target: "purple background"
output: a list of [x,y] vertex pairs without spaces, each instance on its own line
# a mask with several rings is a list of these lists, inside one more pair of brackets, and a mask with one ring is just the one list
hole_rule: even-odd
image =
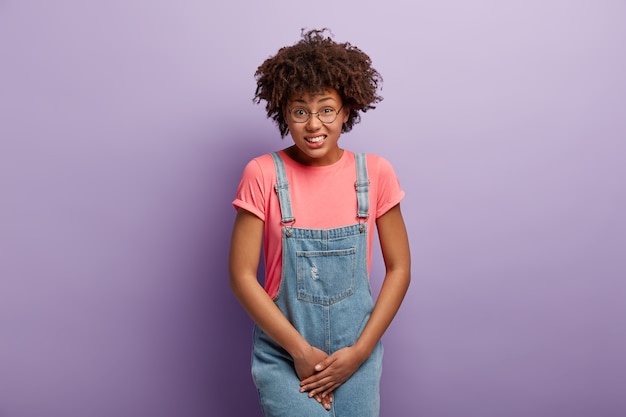
[[[626,4],[621,1],[471,1],[457,0],[353,2],[114,0],[101,2],[0,0],[0,417],[219,416],[261,416],[249,372],[251,322],[228,291],[226,259],[234,211],[230,205],[244,164],[252,157],[287,145],[259,106],[252,104],[255,68],[280,47],[298,41],[301,27],[331,27],[337,41],[350,41],[369,53],[384,79],[382,104],[341,140],[346,148],[381,154],[392,162],[408,195],[403,203],[414,259],[413,282],[401,311],[385,336],[386,352],[381,416],[460,417],[609,417],[626,415],[626,279],[626,163]],[[371,280],[379,288],[382,265],[377,255]]]

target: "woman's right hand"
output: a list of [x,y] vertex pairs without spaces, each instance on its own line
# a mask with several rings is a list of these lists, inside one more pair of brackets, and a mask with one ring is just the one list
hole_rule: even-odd
[[[329,356],[328,354],[320,349],[310,346],[307,350],[297,357],[294,357],[294,366],[298,377],[301,381],[309,377],[315,373],[315,366]],[[333,393],[322,398],[321,394],[315,395],[314,398],[327,410],[331,409],[331,404],[333,400]]]
[[[236,218],[232,233],[229,260],[229,282],[234,294],[256,324],[271,338],[288,352],[294,360],[296,373],[300,380],[309,377],[315,373],[314,367],[328,356],[325,352],[314,348],[307,342],[287,319],[257,280],[257,274],[263,238],[264,222],[254,214],[244,209],[239,209]],[[326,409],[330,409],[330,403],[328,397],[314,396]]]
[[313,346],[309,346],[309,348],[296,357],[294,357],[294,364],[295,370],[300,380],[303,380],[309,377],[315,373],[315,366],[329,356],[327,353]]

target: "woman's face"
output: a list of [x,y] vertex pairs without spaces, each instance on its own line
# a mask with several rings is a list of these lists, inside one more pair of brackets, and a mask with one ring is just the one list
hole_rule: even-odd
[[343,123],[347,122],[349,115],[349,109],[343,107],[341,98],[335,89],[329,88],[320,94],[305,94],[301,96],[294,96],[289,100],[285,109],[285,117],[294,145],[287,151],[291,157],[302,164],[313,166],[319,166],[328,165],[338,161],[342,157],[343,150],[339,148],[338,143]]

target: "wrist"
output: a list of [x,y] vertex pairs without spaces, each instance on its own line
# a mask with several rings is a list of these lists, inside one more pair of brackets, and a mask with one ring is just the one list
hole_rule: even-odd
[[305,358],[309,354],[312,347],[304,338],[300,338],[302,339],[297,341],[290,346],[285,348],[291,357],[295,360],[301,359]]
[[373,350],[373,347],[370,347],[368,344],[361,340],[358,340],[352,347],[354,351],[354,352],[360,360],[361,362],[365,362],[367,359],[371,354]]

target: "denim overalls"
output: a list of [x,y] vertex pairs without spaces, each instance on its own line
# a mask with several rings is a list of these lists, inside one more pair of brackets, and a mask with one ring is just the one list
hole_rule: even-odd
[[[293,227],[294,221],[284,164],[278,153],[273,153],[277,174],[277,190],[282,218],[282,274],[280,288],[274,301],[282,312],[309,343],[329,354],[355,343],[366,324],[373,307],[367,267],[367,221],[369,205],[367,166],[365,154],[356,154],[356,194],[358,211],[356,224],[332,229],[305,229]],[[351,377],[335,391],[331,410],[327,411],[316,401],[299,392],[299,381],[289,354],[265,334],[259,327],[255,325],[252,361],[252,376],[258,391],[265,417],[377,417],[379,413],[379,384],[382,368],[383,345],[379,342],[371,355]]]

